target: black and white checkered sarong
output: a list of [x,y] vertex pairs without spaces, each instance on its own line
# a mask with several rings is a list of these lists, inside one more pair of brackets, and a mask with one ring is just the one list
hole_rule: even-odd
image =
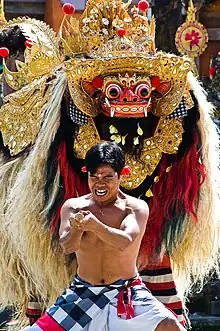
[[74,330],[80,330],[86,326],[97,314],[100,311],[114,298],[118,296],[119,293],[122,288],[128,281],[120,280],[110,285],[101,286],[93,286],[83,280],[77,275],[74,280],[68,289],[58,298],[56,302],[52,307],[47,310],[47,314],[57,321],[64,330],[68,329],[68,331],[71,327],[75,327]]

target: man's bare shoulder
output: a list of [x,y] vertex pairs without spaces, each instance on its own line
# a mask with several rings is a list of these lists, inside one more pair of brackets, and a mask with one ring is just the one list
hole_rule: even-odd
[[132,209],[133,211],[142,212],[147,214],[149,213],[149,209],[148,205],[144,200],[133,197],[134,196],[125,195],[127,202],[127,207]]
[[88,194],[83,196],[75,198],[71,198],[69,199],[64,203],[62,208],[76,210],[86,208],[89,206],[89,199],[91,195],[92,194]]

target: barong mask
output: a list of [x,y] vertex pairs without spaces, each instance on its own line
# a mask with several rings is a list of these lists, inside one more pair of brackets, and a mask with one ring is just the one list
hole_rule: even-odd
[[[146,77],[141,77],[143,76],[136,77],[136,74],[130,75],[127,73],[122,74],[107,76],[103,79],[100,76],[95,78],[92,83],[92,87],[96,87],[99,83],[101,88],[96,90],[93,94],[101,94],[101,98],[98,97],[98,102],[100,102],[100,111],[104,113],[106,116],[113,117],[132,117],[136,118],[141,117],[147,117],[147,113],[152,109],[151,95],[152,89],[150,80]],[[85,84],[85,83],[81,85],[83,85],[85,92],[89,93],[92,89],[87,89],[90,85],[89,83]]]

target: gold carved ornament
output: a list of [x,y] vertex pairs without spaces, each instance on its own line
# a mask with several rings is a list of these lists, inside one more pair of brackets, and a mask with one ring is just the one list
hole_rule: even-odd
[[44,114],[44,109],[49,99],[51,91],[51,84],[47,85],[47,76],[40,79],[29,84],[22,89],[8,96],[4,99],[4,103],[0,110],[0,130],[2,133],[4,140],[4,144],[9,147],[11,155],[15,155],[19,153],[29,145],[34,143],[40,128]]
[[[133,10],[134,17],[132,18],[125,14],[124,9],[118,5],[119,3],[123,6],[121,1],[112,1],[109,7],[107,2],[101,1],[89,1],[78,27],[84,30],[87,36],[89,59],[83,56],[71,59],[65,63],[67,71],[68,83],[70,94],[77,108],[79,109],[90,117],[88,124],[80,127],[75,143],[74,149],[78,157],[83,159],[90,148],[101,140],[92,118],[98,115],[98,111],[92,99],[86,92],[83,87],[83,82],[92,82],[95,77],[101,76],[105,82],[111,76],[129,73],[130,77],[134,74],[140,75],[150,78],[157,75],[161,82],[166,82],[169,86],[167,93],[156,94],[152,94],[153,113],[160,118],[157,128],[153,137],[145,140],[140,162],[130,155],[126,155],[126,163],[131,166],[132,172],[129,176],[122,179],[122,186],[127,189],[133,189],[137,187],[144,181],[146,177],[152,174],[161,159],[163,153],[176,154],[182,139],[183,128],[181,119],[175,119],[169,120],[165,118],[174,111],[178,106],[185,92],[186,86],[187,74],[191,68],[191,61],[187,58],[166,54],[160,52],[156,53],[154,45],[155,23],[153,19],[151,24],[147,23],[144,27],[145,31],[145,36],[139,44],[136,32],[141,30],[136,24],[141,20],[136,9]],[[124,27],[128,32],[125,37],[119,37],[113,28],[114,24],[118,27]],[[114,13],[114,4],[118,11],[118,15],[110,15],[109,12]],[[81,34],[82,45],[85,37]],[[131,24],[129,28],[125,23]],[[104,28],[105,35],[102,34]],[[146,17],[143,21],[147,22]],[[131,38],[131,30],[133,34]]]
[[3,71],[4,77],[7,83],[15,92],[4,98],[4,103],[0,110],[0,130],[3,136],[4,144],[9,147],[11,155],[15,155],[21,152],[28,146],[34,143],[42,122],[45,107],[50,99],[53,82],[52,81],[62,62],[62,56],[59,49],[59,40],[51,29],[44,23],[35,19],[25,17],[14,19],[4,24],[0,29],[11,28],[18,25],[23,34],[31,43],[31,47],[26,47],[24,56],[25,62],[16,61],[17,72],[11,72],[3,60]]
[[49,75],[55,71],[61,64],[63,60],[63,57],[60,51],[59,44],[59,40],[56,36],[55,32],[51,29],[43,22],[26,17],[11,20],[4,24],[0,29],[11,28],[18,25],[23,34],[31,43],[30,47],[26,47],[25,54],[24,53],[25,62],[16,61],[17,72],[11,72],[7,67],[3,59],[3,71],[6,82],[12,89],[17,90],[21,89],[24,86],[31,83],[35,80],[40,78],[45,75]]

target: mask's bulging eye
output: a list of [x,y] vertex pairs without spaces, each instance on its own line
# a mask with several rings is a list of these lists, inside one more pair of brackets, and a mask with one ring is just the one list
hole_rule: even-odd
[[139,96],[140,98],[145,99],[149,98],[151,93],[151,87],[147,84],[141,83],[143,84],[140,84],[136,87],[135,94]]
[[110,99],[115,99],[119,98],[120,94],[121,94],[121,90],[120,86],[119,86],[116,84],[110,84],[106,89],[106,93],[105,91],[106,96]]

